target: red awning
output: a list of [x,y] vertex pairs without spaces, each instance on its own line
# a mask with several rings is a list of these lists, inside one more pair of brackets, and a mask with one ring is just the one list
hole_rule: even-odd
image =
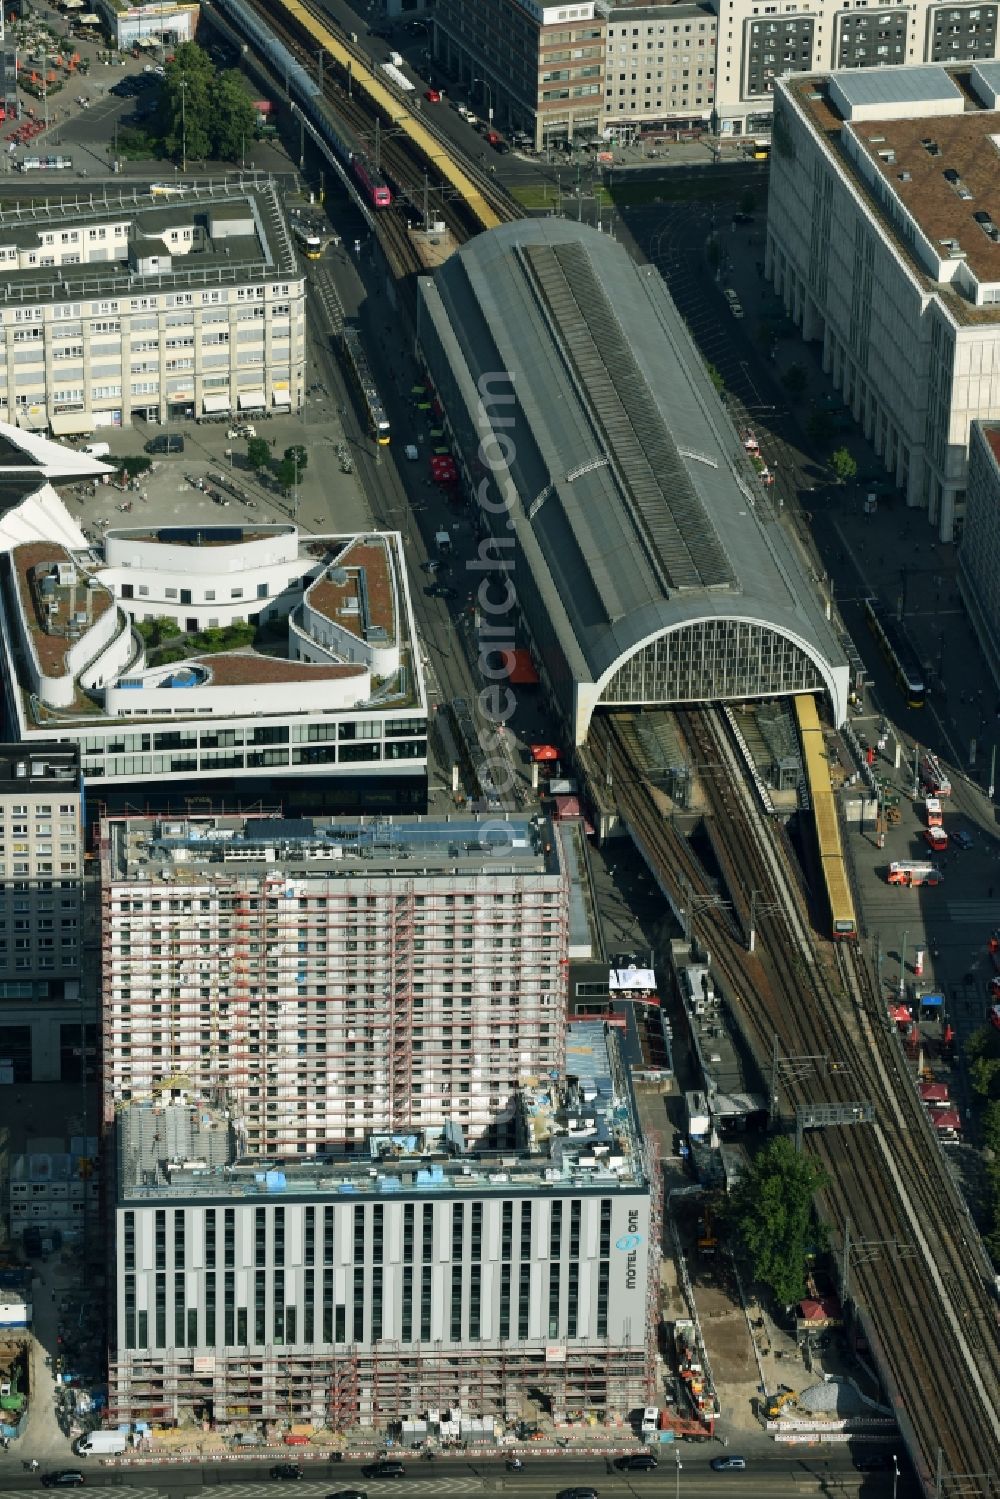
[[581,817],[582,813],[580,802],[578,797],[570,795],[558,795],[553,799],[557,818]]
[[913,1020],[909,1010],[905,1005],[899,1004],[891,1004],[889,1007],[889,1013],[890,1019],[899,1024],[908,1024]]
[[521,648],[514,651],[514,667],[507,680],[510,685],[537,685],[540,681],[529,650]]
[[920,1083],[919,1092],[921,1100],[928,1103],[947,1103],[949,1099],[949,1089],[947,1084],[938,1082]]
[[961,1131],[961,1118],[959,1112],[953,1108],[946,1109],[937,1109],[932,1112],[931,1117],[937,1129],[946,1130]]
[[801,1319],[807,1321],[827,1321],[841,1317],[841,1307],[838,1299],[833,1295],[814,1298],[808,1298],[800,1302],[799,1309]]
[[537,763],[557,761],[561,759],[561,752],[556,747],[546,744],[530,745],[531,758],[533,762]]

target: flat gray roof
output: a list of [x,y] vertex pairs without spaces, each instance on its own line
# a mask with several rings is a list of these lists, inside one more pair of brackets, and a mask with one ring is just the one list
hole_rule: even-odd
[[950,101],[962,95],[943,65],[926,65],[843,70],[835,72],[832,77],[841,96],[850,106],[859,107],[881,104],[931,103],[937,101]]
[[[597,680],[637,646],[668,629],[713,617],[748,619],[805,641],[825,660],[839,665],[843,654],[801,562],[770,514],[770,506],[705,371],[704,364],[655,267],[637,265],[610,236],[560,218],[521,220],[475,237],[421,286],[420,335],[426,349],[435,342],[471,405],[476,391],[503,437],[517,494],[510,518],[541,599],[578,681]],[[475,477],[486,470],[469,453]]]

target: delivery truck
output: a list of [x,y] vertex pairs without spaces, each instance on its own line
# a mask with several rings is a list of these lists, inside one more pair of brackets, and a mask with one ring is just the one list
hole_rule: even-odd
[[118,1430],[93,1430],[82,1437],[77,1445],[76,1452],[82,1456],[111,1456],[124,1453],[127,1449],[129,1444],[127,1432]]

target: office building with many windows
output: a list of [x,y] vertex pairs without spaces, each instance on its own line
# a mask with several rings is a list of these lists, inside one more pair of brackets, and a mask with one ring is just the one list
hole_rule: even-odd
[[239,1117],[247,1148],[257,1154],[315,1155],[335,1146],[361,1151],[371,1131],[422,1129],[446,1120],[472,1136],[488,1129],[524,1079],[543,1077],[563,1064],[568,948],[568,874],[560,830],[544,818],[498,814],[492,818],[336,820],[269,818],[107,819],[101,829],[103,1088],[106,1123],[122,1105],[180,1088],[224,1089]]
[[880,6],[865,0],[853,5],[842,0],[772,0],[717,0],[719,26],[715,126],[723,136],[765,136],[769,133],[777,80],[795,73],[884,68],[895,65],[929,63],[953,64],[982,62],[997,56],[998,4],[991,3],[946,3],[942,0],[915,0],[912,4]]
[[963,523],[971,424],[1000,410],[1000,206],[996,200],[997,106],[1000,95],[1000,62],[959,70],[936,65],[800,76],[778,83],[771,168],[765,267],[804,338],[821,346],[823,365],[910,506],[925,509],[942,542],[956,539]]
[[[81,1073],[87,1040],[93,1041],[93,1001],[84,1017],[82,987],[82,891],[84,867],[82,782],[78,747],[42,739],[29,751],[19,744],[0,745],[0,1051],[11,1071],[10,1082],[74,1080]],[[90,1020],[89,1039],[84,1021]]]
[[59,203],[39,199],[0,211],[0,265],[5,293],[0,313],[0,417],[28,429],[63,435],[174,417],[268,410],[298,410],[302,403],[305,360],[305,286],[275,187],[266,182],[242,183],[237,180],[178,188],[172,184]]
[[534,0],[439,0],[433,12],[433,59],[477,102],[480,113],[503,129],[527,132],[538,149],[567,140],[595,138],[601,127],[604,103],[605,20],[595,0],[579,0],[573,4],[541,4]]
[[679,130],[709,122],[714,108],[718,17],[712,3],[676,3],[672,0],[597,0],[606,21],[604,132],[625,141],[641,131],[652,133],[661,128]]
[[327,1151],[308,1160],[240,1150],[250,1129],[224,1085],[185,1096],[179,1076],[160,1098],[123,1106],[115,1122],[117,1158],[115,1343],[109,1373],[109,1413],[114,1421],[198,1422],[250,1430],[303,1423],[337,1432],[436,1413],[456,1420],[455,1435],[472,1423],[529,1416],[528,1400],[544,1401],[557,1422],[576,1412],[619,1419],[650,1403],[655,1390],[659,1221],[659,1180],[639,1135],[632,1092],[614,1034],[599,1021],[570,1025],[567,1062],[521,1084],[489,1136],[473,1143],[458,1120],[386,1132],[366,1131],[355,1152]]

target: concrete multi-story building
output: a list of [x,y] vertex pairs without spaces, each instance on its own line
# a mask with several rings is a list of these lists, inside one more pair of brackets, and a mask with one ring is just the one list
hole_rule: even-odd
[[856,69],[882,69],[888,65],[973,62],[996,57],[998,4],[918,0],[906,5],[877,6],[864,0],[852,6],[848,0],[773,0],[718,0],[719,28],[715,126],[722,135],[751,136],[769,133],[776,81],[788,74]]
[[490,819],[322,821],[277,818],[109,819],[101,827],[103,1091],[106,1122],[123,1103],[184,1090],[225,1090],[239,1116],[249,1152],[315,1155],[342,1144],[359,1151],[370,1132],[429,1128],[445,1120],[472,1135],[487,1130],[521,1083],[563,1067],[568,947],[568,873],[559,828],[540,817],[498,815]]
[[439,0],[433,12],[435,60],[475,98],[481,100],[481,112],[504,128],[527,132],[540,150],[557,141],[595,137],[601,128],[604,102],[605,20],[595,0],[580,0],[574,4],[541,4],[534,0]]
[[983,651],[996,679],[1000,684],[1000,422],[978,420],[972,423],[964,526],[959,556],[958,580],[964,602]]
[[301,407],[305,364],[305,285],[274,187],[225,182],[145,193],[135,191],[57,204],[39,200],[0,212],[0,256],[5,294],[0,316],[0,417],[23,427],[63,435],[128,424],[135,418],[161,423],[174,416]]
[[[179,799],[239,782],[241,795],[280,799],[288,782],[323,779],[329,806],[402,805],[423,809],[426,797],[426,702],[401,543],[398,535],[305,536],[292,524],[168,527],[146,525],[109,529],[98,547],[89,541],[47,484],[0,518],[0,635],[7,720],[28,752],[33,741],[54,736],[79,746],[88,788],[143,787],[143,795]],[[163,661],[156,655],[157,628],[171,631],[170,649]]]
[[668,0],[622,0],[618,3],[598,0],[599,9],[606,19],[606,46],[603,133],[626,140],[640,130],[681,129],[710,121],[714,109],[718,22],[716,7],[708,0],[703,3]]
[[822,345],[822,362],[911,506],[925,508],[942,541],[957,536],[964,514],[971,423],[1000,411],[1000,214],[994,206],[1000,63],[983,63],[959,74],[940,65],[802,76],[779,82],[776,97],[765,269],[805,339]]
[[636,1123],[634,1101],[614,1036],[599,1021],[570,1026],[569,1070],[543,1068],[515,1093],[501,1125],[473,1148],[457,1120],[388,1133],[365,1129],[355,1154],[331,1151],[310,1160],[241,1154],[240,1137],[252,1132],[223,1086],[195,1096],[127,1105],[117,1116],[116,1337],[108,1375],[111,1419],[280,1429],[298,1421],[337,1431],[435,1412],[478,1422],[522,1417],[524,1396],[547,1402],[557,1422],[578,1411],[622,1417],[654,1396],[659,1224],[658,1171],[651,1171]]
[[9,1065],[12,1082],[68,1080],[81,1076],[86,1048],[94,1043],[92,1001],[85,1014],[82,990],[82,894],[84,867],[82,784],[79,747],[41,739],[28,752],[23,745],[0,745],[0,1054]]
[[69,1141],[43,1137],[28,1140],[26,1152],[12,1161],[8,1185],[11,1241],[17,1243],[31,1230],[49,1241],[53,1249],[58,1249],[60,1243],[81,1244],[90,1225],[97,1226],[100,1205],[99,1148],[96,1137],[73,1137]]

